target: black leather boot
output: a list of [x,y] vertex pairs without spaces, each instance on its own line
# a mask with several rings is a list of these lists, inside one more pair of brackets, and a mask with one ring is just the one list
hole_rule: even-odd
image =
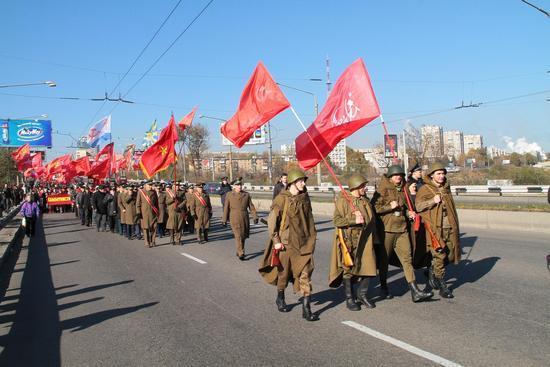
[[289,311],[285,301],[285,291],[283,290],[278,290],[276,301],[276,304],[279,312],[287,312]]
[[454,298],[454,295],[452,293],[452,292],[447,286],[446,282],[442,279],[437,279],[436,277],[436,282],[438,283],[439,287],[439,295],[443,298],[449,299]]
[[346,300],[346,305],[349,310],[354,311],[358,311],[362,308],[360,308],[360,304],[356,302],[354,297],[353,296],[353,291],[350,278],[344,278],[343,281]]
[[202,230],[199,228],[197,231],[197,240],[199,244],[202,244],[203,243],[203,239]]
[[439,282],[436,281],[435,275],[433,269],[433,265],[428,268],[428,281],[430,286],[435,290],[439,290],[440,288]]
[[204,242],[208,242],[208,229],[205,229],[203,230]]
[[310,306],[310,296],[304,296],[302,299],[303,318],[307,320],[308,321],[314,321],[318,319],[312,314]]
[[393,297],[393,296],[390,292],[386,281],[382,281],[381,279],[380,284],[380,293],[379,295],[381,299],[392,299]]
[[366,307],[369,308],[375,308],[375,304],[369,300],[367,296],[369,284],[369,278],[367,277],[362,277],[360,280],[358,289],[357,290],[357,300],[361,303]]
[[417,302],[423,301],[432,297],[433,297],[433,293],[431,292],[424,292],[419,289],[417,284],[416,281],[414,281],[408,284],[411,292],[412,301],[416,303]]

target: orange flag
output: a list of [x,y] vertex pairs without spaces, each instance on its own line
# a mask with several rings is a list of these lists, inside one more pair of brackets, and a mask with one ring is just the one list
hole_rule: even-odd
[[12,151],[11,155],[13,159],[16,163],[25,159],[29,157],[30,155],[30,145],[27,143],[17,149],[13,152]]
[[197,108],[198,107],[194,107],[192,111],[179,121],[178,126],[181,130],[182,132],[184,131],[186,127],[190,127],[194,118]]
[[290,106],[290,104],[265,67],[262,62],[259,62],[253,74],[245,87],[241,96],[239,107],[234,116],[221,127],[221,133],[237,147],[240,148],[248,141],[256,130],[278,114]]
[[178,136],[174,116],[172,115],[168,124],[161,132],[158,140],[153,145],[143,152],[139,163],[142,170],[148,179],[157,173],[168,168],[170,164],[176,161],[175,144],[178,139]]

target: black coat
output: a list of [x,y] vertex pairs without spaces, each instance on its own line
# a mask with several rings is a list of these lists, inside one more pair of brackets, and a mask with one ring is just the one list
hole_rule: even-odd
[[92,199],[92,204],[93,208],[97,211],[98,214],[107,214],[107,203],[104,201],[105,193],[100,191],[97,191],[93,194]]
[[274,187],[273,194],[273,199],[275,199],[282,190],[283,192],[286,188],[286,187],[283,183],[279,181]]
[[91,196],[89,192],[83,192],[81,195],[79,202],[79,206],[83,208],[84,209],[89,209],[91,206]]

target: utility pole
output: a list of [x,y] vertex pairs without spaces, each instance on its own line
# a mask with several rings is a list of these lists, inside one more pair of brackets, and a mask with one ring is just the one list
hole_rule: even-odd
[[269,182],[270,186],[273,182],[273,167],[272,148],[272,142],[270,125],[270,121],[269,120],[267,124],[268,130],[269,145],[268,156],[268,166]]

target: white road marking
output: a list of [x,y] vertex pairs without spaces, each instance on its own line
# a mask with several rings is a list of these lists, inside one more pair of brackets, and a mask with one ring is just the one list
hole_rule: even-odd
[[181,255],[182,255],[197,262],[201,264],[207,264],[207,262],[193,256],[189,254],[185,253],[181,253]]
[[423,350],[404,342],[394,338],[381,333],[358,323],[351,321],[343,321],[342,323],[353,328],[371,336],[379,339],[405,350],[411,353],[419,356],[446,367],[462,367],[461,365],[431,353]]

